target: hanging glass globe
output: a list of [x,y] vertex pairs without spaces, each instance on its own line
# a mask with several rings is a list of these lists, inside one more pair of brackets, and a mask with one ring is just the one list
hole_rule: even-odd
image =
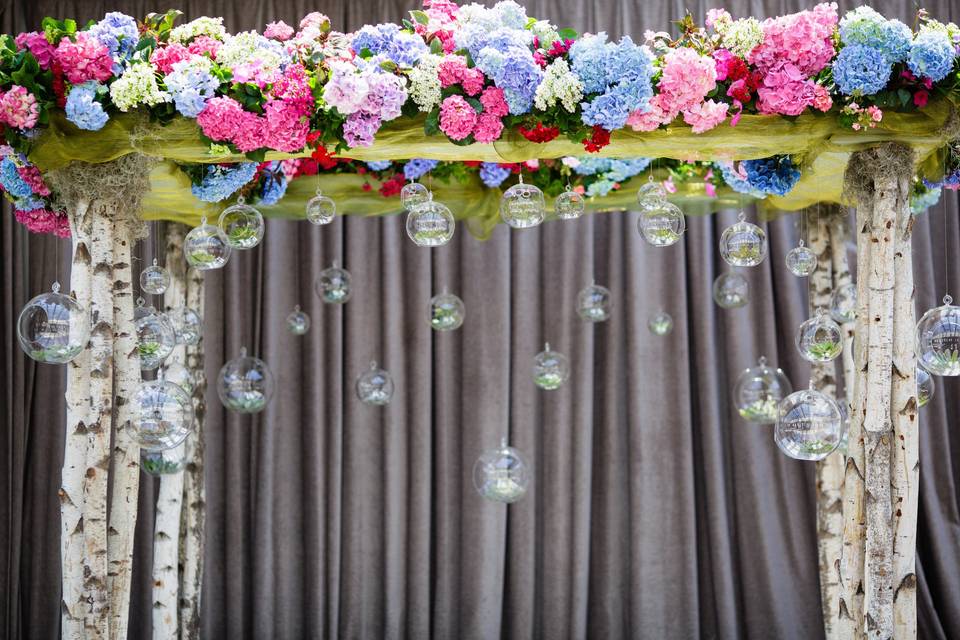
[[739,414],[747,421],[759,424],[774,424],[777,420],[779,403],[793,391],[788,379],[781,369],[774,369],[768,366],[765,357],[761,356],[756,366],[746,369],[739,377],[734,390],[734,398]]
[[530,481],[529,467],[519,451],[507,445],[507,439],[503,438],[499,448],[486,451],[478,458],[473,470],[473,480],[475,488],[482,497],[495,502],[514,503],[525,495]]
[[192,430],[194,417],[193,404],[189,395],[179,386],[160,377],[156,380],[143,382],[134,393],[132,400],[133,418],[130,423],[131,435],[141,448],[152,451],[166,450],[175,447],[184,441]]
[[814,363],[828,362],[836,358],[842,352],[842,331],[839,325],[826,315],[822,309],[817,309],[816,315],[801,324],[797,332],[796,343],[802,357],[808,361]]
[[430,199],[430,191],[423,184],[416,182],[411,182],[403,186],[400,195],[402,207],[408,211],[415,207],[425,203]]
[[235,249],[251,249],[259,244],[264,234],[265,224],[261,213],[252,206],[245,204],[245,197],[240,196],[235,204],[225,209],[219,216],[218,224],[228,244]]
[[465,317],[465,305],[459,297],[444,290],[443,292],[430,299],[430,323],[432,328],[437,331],[449,331],[458,329],[463,324]]
[[591,322],[603,322],[609,319],[611,312],[611,302],[612,294],[608,288],[592,283],[580,291],[578,295],[577,312],[582,319]]
[[804,241],[800,239],[799,246],[790,250],[786,256],[786,266],[793,275],[800,277],[806,277],[812,274],[816,268],[818,260],[816,254],[811,250],[804,246]]
[[738,217],[738,222],[725,229],[721,235],[720,244],[720,253],[724,260],[732,266],[745,267],[751,267],[759,265],[765,258],[767,251],[767,244],[766,233],[758,226],[745,221],[745,213],[741,212]]
[[777,445],[787,456],[802,460],[821,460],[838,448],[843,434],[843,418],[838,405],[832,398],[812,388],[790,394],[779,404],[778,417],[774,432],[774,438]]
[[446,205],[435,201],[431,197],[427,202],[410,208],[406,220],[406,231],[411,240],[419,246],[434,247],[446,245],[452,238],[456,228],[454,216]]
[[500,206],[501,217],[505,223],[514,228],[530,228],[538,225],[543,221],[545,213],[545,203],[544,196],[541,190],[533,185],[523,183],[521,174],[519,183],[508,188],[501,197]]
[[188,368],[178,361],[180,359],[174,359],[164,364],[163,369],[163,379],[179,386],[189,395],[192,395],[195,388],[195,382],[192,374]]
[[333,304],[342,304],[347,302],[351,295],[351,278],[349,272],[337,266],[337,261],[334,261],[331,267],[321,271],[315,284],[315,291],[318,296],[324,303]]
[[554,208],[557,218],[565,220],[578,218],[584,213],[586,201],[583,195],[573,191],[568,184],[566,190],[555,199]]
[[170,475],[181,472],[186,467],[186,451],[184,447],[175,447],[175,448],[158,451],[141,450],[141,468],[147,473],[154,476]]
[[935,394],[935,384],[932,376],[923,368],[918,366],[916,370],[917,396],[917,401],[918,407],[923,407],[927,405]]
[[672,203],[664,201],[656,206],[649,206],[641,210],[638,219],[638,229],[644,239],[650,244],[657,247],[671,246],[680,240],[685,230],[685,222],[684,215],[681,209]]
[[50,292],[41,294],[31,299],[23,308],[18,319],[17,330],[18,340],[23,351],[32,359],[43,363],[62,364],[70,361],[83,351],[89,340],[90,331],[89,314],[72,296],[60,294],[60,284],[54,281]]
[[245,348],[241,348],[239,357],[229,361],[219,371],[217,391],[222,403],[227,409],[241,413],[256,413],[263,410],[271,399],[274,392],[274,380],[272,372],[264,361],[256,357],[248,356]]
[[856,319],[857,295],[857,289],[855,284],[847,283],[837,288],[833,293],[831,297],[830,314],[835,321],[841,324],[852,322]]
[[134,315],[138,342],[138,350],[141,370],[153,370],[160,366],[163,362],[173,351],[176,345],[176,333],[173,324],[166,315],[155,310],[152,306],[143,307],[143,299],[138,299]]
[[323,195],[320,188],[318,187],[315,195],[307,203],[305,209],[306,219],[311,223],[315,225],[325,225],[330,223],[334,220],[336,213],[336,203],[330,198]]
[[739,308],[745,306],[749,301],[749,286],[748,282],[741,274],[734,272],[728,272],[722,274],[715,279],[713,287],[713,297],[718,306],[725,309]]
[[392,378],[386,370],[380,369],[375,361],[370,364],[369,369],[360,375],[356,381],[356,392],[360,400],[368,405],[381,406],[386,405],[391,401],[394,390],[394,386]]
[[654,180],[652,173],[648,176],[648,182],[640,187],[637,194],[637,200],[641,209],[654,208],[658,208],[667,202],[668,193],[662,182]]
[[196,311],[188,307],[181,307],[171,311],[167,314],[174,327],[177,344],[186,345],[195,345],[199,344],[202,334],[202,320]]
[[296,305],[293,311],[288,315],[286,319],[289,331],[293,334],[299,336],[305,335],[308,331],[311,323],[309,315],[301,310],[300,306]]
[[564,355],[550,349],[549,343],[545,343],[544,351],[535,356],[533,369],[534,381],[537,386],[545,390],[554,390],[562,386],[569,376],[569,367],[567,359]]
[[946,295],[943,299],[943,306],[937,307],[926,312],[919,321],[917,327],[918,351],[919,364],[930,373],[941,376],[960,376],[960,307],[952,305],[952,296]]
[[193,228],[185,237],[183,248],[185,258],[190,265],[199,270],[208,270],[221,268],[227,263],[232,250],[221,230],[216,226],[207,224],[207,219],[202,217],[200,226]]
[[140,275],[140,285],[143,292],[152,295],[160,295],[164,293],[170,284],[170,274],[166,269],[158,265],[157,259],[154,259],[152,265],[143,270]]
[[648,327],[653,334],[659,336],[665,336],[672,332],[673,324],[672,316],[662,310],[651,316],[648,322]]

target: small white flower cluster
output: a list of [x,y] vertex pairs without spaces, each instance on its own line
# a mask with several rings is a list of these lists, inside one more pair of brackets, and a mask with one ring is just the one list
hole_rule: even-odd
[[568,112],[575,112],[578,104],[583,97],[583,83],[570,69],[565,59],[558,58],[546,68],[544,76],[535,93],[534,100],[536,108],[546,110],[554,105],[559,101]]
[[549,50],[553,43],[561,40],[559,33],[554,26],[545,20],[538,20],[531,25],[530,30],[534,36],[538,38],[540,47]]
[[410,89],[410,94],[422,112],[429,112],[441,102],[441,85],[438,73],[438,67],[443,58],[434,54],[425,54],[414,68],[409,71]]
[[120,111],[125,112],[141,104],[153,106],[170,100],[170,95],[159,88],[155,72],[152,66],[147,62],[141,62],[131,65],[110,87],[110,94],[112,102]]
[[726,23],[715,25],[716,31],[720,34],[723,47],[728,49],[739,57],[746,59],[749,53],[764,40],[761,24],[756,18],[745,18]]
[[244,64],[256,62],[258,67],[265,72],[278,71],[282,65],[288,61],[288,57],[283,47],[280,43],[266,38],[254,31],[247,31],[231,36],[227,36],[223,44],[217,51],[216,57],[218,64],[234,70]]
[[223,18],[221,17],[213,18],[204,16],[196,19],[188,23],[175,27],[170,31],[169,38],[171,42],[186,43],[196,37],[204,35],[219,40],[224,38],[226,31],[222,24]]

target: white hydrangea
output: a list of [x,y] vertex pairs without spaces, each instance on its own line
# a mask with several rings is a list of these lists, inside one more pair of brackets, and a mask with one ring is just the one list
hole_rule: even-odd
[[557,58],[547,67],[542,80],[535,92],[534,101],[536,108],[544,110],[554,106],[559,101],[568,112],[575,112],[578,104],[583,97],[583,83],[570,69],[565,59]]
[[924,24],[921,30],[926,29],[946,34],[952,41],[956,42],[960,37],[960,29],[955,23],[951,22],[945,24],[929,18]]
[[223,18],[221,17],[213,18],[204,16],[196,19],[188,23],[175,27],[170,31],[169,38],[171,42],[185,43],[198,36],[205,35],[220,40],[224,38],[226,31],[222,24]]
[[120,111],[125,112],[141,104],[153,106],[170,100],[170,95],[159,88],[155,72],[152,66],[146,62],[140,62],[131,65],[110,87],[110,95],[114,104]]
[[763,41],[763,33],[761,23],[755,18],[736,19],[722,30],[722,45],[739,57],[746,58],[750,52]]
[[554,42],[561,40],[559,33],[554,26],[545,20],[537,20],[530,29],[534,36],[537,37],[542,48],[549,49]]
[[410,82],[410,95],[419,107],[420,111],[429,112],[441,102],[441,85],[438,73],[438,67],[443,58],[434,54],[426,54],[421,57],[416,66],[411,69],[408,75]]
[[506,28],[515,29],[524,29],[528,21],[525,8],[518,4],[512,0],[503,0],[495,5],[493,9],[501,25]]
[[257,60],[259,68],[266,72],[276,71],[289,59],[282,44],[266,38],[254,31],[246,31],[232,36],[228,35],[223,44],[217,51],[216,57],[218,64],[234,70],[241,65]]

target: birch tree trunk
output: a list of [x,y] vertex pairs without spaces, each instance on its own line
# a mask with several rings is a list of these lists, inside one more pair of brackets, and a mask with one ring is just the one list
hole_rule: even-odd
[[[203,573],[205,518],[204,449],[204,429],[206,380],[204,370],[204,354],[202,333],[198,344],[187,347],[187,366],[194,378],[194,388],[193,399],[195,418],[194,432],[185,444],[187,464],[184,471],[183,504],[180,527],[180,640],[198,640],[200,636],[200,611]],[[202,271],[191,268],[188,272],[186,304],[203,318],[205,313],[204,302],[204,279]]]
[[[86,468],[87,426],[90,408],[90,350],[86,348],[68,364],[66,396],[66,423],[64,457],[59,494],[61,509],[61,559],[62,581],[61,632],[63,638],[83,638],[84,612],[85,608],[84,599],[83,554],[84,550],[83,521],[84,498],[83,485]],[[90,223],[87,213],[89,202],[78,202],[69,215],[72,238],[72,259],[70,291],[89,314],[91,301],[91,258],[89,249]]]
[[[153,639],[164,640],[177,637],[179,629],[178,620],[178,596],[179,576],[178,571],[180,522],[183,491],[183,471],[161,475],[155,521],[153,567]],[[168,312],[184,306],[186,295],[185,262],[183,255],[184,228],[181,224],[167,224],[165,265],[172,278],[164,296],[164,309]],[[169,359],[185,364],[185,348],[178,344]],[[183,454],[185,444],[180,444],[174,451],[174,456],[178,457]]]
[[[846,210],[838,207],[836,215],[831,216],[829,220],[829,227],[834,290],[852,283],[852,278],[849,268],[846,243],[847,239],[847,229]],[[857,321],[853,320],[841,324],[843,340],[842,360],[844,388],[844,399],[848,412],[852,411],[853,390],[855,377],[854,350],[853,340]]]

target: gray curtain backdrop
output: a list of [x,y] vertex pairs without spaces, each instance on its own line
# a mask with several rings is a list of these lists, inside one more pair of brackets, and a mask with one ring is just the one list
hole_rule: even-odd
[[[748,275],[753,301],[743,310],[723,311],[711,302],[711,281],[726,268],[716,251],[719,232],[736,218],[731,211],[690,221],[684,241],[666,250],[644,244],[632,213],[603,214],[514,233],[500,227],[488,242],[475,241],[461,227],[450,246],[432,250],[415,247],[405,236],[402,219],[341,218],[324,229],[293,221],[270,221],[261,247],[234,255],[226,269],[208,274],[205,337],[209,389],[206,433],[207,533],[203,626],[207,638],[814,638],[822,636],[817,570],[813,466],[783,457],[773,444],[770,428],[745,424],[731,405],[731,389],[739,372],[762,354],[786,370],[796,389],[807,384],[808,369],[794,347],[794,330],[806,316],[806,282],[787,273],[783,256],[797,241],[796,215],[769,224],[770,258]],[[29,362],[16,345],[15,320],[23,304],[57,278],[67,283],[69,242],[29,235],[6,209],[0,219],[0,436],[0,633],[11,638],[56,638],[59,624],[59,482],[62,453],[64,369]],[[960,485],[957,381],[937,378],[936,398],[921,413],[921,494],[918,549],[921,635],[926,638],[960,638]],[[239,3],[209,0],[182,4],[187,16],[222,15],[230,31],[258,27],[275,18],[294,24],[307,10],[322,10],[340,30],[401,18],[410,6],[404,1]],[[528,2],[528,13],[576,28],[642,37],[644,29],[663,29],[687,9],[700,19],[710,4],[547,1]],[[947,272],[960,299],[960,234],[956,193],[919,220],[914,231],[918,313],[940,302]],[[214,386],[218,369],[243,346],[267,360],[279,387],[268,410],[254,418],[228,414],[219,404]],[[479,499],[470,480],[475,459],[506,435],[533,465],[533,483],[525,499],[509,508]],[[116,9],[138,16],[167,8],[138,2],[8,2],[1,23],[6,34],[37,27],[44,15],[90,19]],[[152,504],[157,483],[143,477],[130,638],[150,637]],[[531,360],[546,341],[570,358],[573,375],[558,392],[539,392],[531,381]],[[393,374],[398,391],[388,408],[365,407],[354,396],[354,380],[375,359]],[[354,296],[344,308],[325,307],[312,292],[313,279],[336,258],[353,274]],[[428,299],[445,286],[464,298],[467,321],[455,334],[433,334],[427,322]],[[576,294],[593,278],[613,291],[614,315],[606,324],[587,326],[574,313]],[[806,2],[728,3],[734,14],[771,15],[813,6]],[[312,316],[313,327],[303,339],[288,334],[284,317],[298,303]],[[660,308],[672,314],[676,328],[667,338],[653,337],[646,322]],[[884,0],[874,8],[912,22],[907,3]],[[934,16],[951,17],[951,0],[938,0],[927,7]]]

